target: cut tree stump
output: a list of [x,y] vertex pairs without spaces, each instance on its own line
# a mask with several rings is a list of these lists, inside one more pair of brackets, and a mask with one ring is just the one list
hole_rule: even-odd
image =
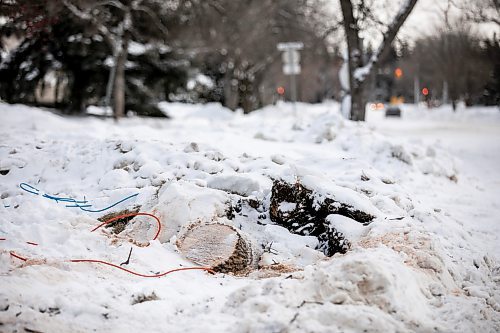
[[238,230],[228,225],[212,223],[214,224],[197,224],[190,227],[177,241],[177,246],[180,252],[188,259],[200,265],[211,268],[215,271],[225,273],[241,273],[248,269],[252,262],[252,250],[250,244],[242,236]]

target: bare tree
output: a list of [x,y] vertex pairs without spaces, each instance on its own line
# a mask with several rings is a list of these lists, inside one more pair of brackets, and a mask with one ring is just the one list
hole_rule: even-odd
[[387,56],[391,48],[391,45],[399,31],[416,4],[418,0],[405,0],[399,11],[383,33],[383,40],[377,49],[366,63],[364,61],[365,56],[361,38],[360,39],[361,21],[361,15],[370,15],[370,8],[366,7],[364,1],[360,1],[355,11],[353,0],[340,0],[340,4],[343,17],[343,23],[347,45],[348,57],[349,84],[350,88],[349,94],[351,98],[350,120],[365,121],[365,108],[364,91],[368,85],[366,83],[367,79],[372,72],[377,68],[379,63]]
[[422,83],[428,87],[434,98],[439,96],[444,85],[447,85],[450,99],[454,110],[458,101],[463,100],[469,105],[476,103],[483,94],[485,85],[488,81],[492,70],[492,59],[488,59],[484,52],[479,39],[472,35],[467,24],[462,23],[452,27],[442,29],[434,35],[417,40],[411,56],[405,61],[419,68],[419,75]]
[[500,26],[500,0],[476,0],[472,1],[468,0],[448,0],[450,4],[454,6],[463,11],[466,19],[471,22],[478,23],[493,23]]
[[[276,48],[276,43],[302,40],[306,46],[304,52],[317,52],[320,47],[317,37],[327,28],[321,27],[321,17],[322,13],[320,5],[325,0],[270,0],[250,1],[216,0],[211,1],[195,0],[182,0],[181,4],[190,4],[186,14],[189,23],[184,26],[184,35],[181,39],[185,41],[190,49],[198,53],[203,62],[211,61],[223,78],[217,78],[221,84],[224,105],[232,109],[240,107],[247,113],[262,105],[262,89],[269,86],[269,72],[278,66],[281,72],[281,55]],[[270,88],[274,92],[275,86]]]

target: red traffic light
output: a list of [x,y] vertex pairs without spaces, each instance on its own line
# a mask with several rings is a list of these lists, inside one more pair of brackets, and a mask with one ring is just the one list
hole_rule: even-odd
[[397,79],[401,78],[403,75],[403,71],[402,69],[398,67],[398,68],[395,69],[394,74]]
[[425,96],[426,96],[430,93],[429,92],[428,88],[424,87],[422,90],[422,94]]

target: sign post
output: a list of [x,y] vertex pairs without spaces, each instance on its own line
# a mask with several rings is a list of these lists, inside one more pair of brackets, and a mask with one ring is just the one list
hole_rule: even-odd
[[277,49],[282,52],[283,70],[283,74],[290,76],[290,82],[291,99],[294,105],[297,99],[296,75],[300,74],[301,70],[300,61],[300,53],[299,51],[303,49],[303,42],[289,42],[287,43],[280,43],[277,45]]

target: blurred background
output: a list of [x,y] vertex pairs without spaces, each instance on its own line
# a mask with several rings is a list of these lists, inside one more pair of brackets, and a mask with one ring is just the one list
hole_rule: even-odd
[[[422,0],[418,1],[394,0],[164,0],[1,0],[0,5],[0,100],[9,103],[19,103],[56,108],[68,114],[83,114],[94,109],[114,110],[115,117],[131,114],[150,116],[164,116],[157,104],[162,101],[196,103],[218,102],[232,110],[242,109],[246,113],[281,100],[291,100],[295,83],[297,101],[317,103],[327,100],[340,101],[354,89],[352,84],[342,82],[342,67],[348,63],[349,36],[345,29],[345,5],[350,5],[355,18],[355,31],[358,37],[356,55],[359,69],[376,59],[376,67],[370,69],[362,88],[363,104],[372,109],[382,108],[389,104],[425,102],[429,108],[449,103],[453,108],[476,105],[500,105],[500,20],[498,0]],[[277,45],[285,42],[301,42],[300,69],[291,83],[289,75],[283,74],[283,56]],[[377,57],[400,14],[410,6],[408,16],[403,18],[383,57]],[[355,73],[353,69],[348,76],[353,80]]]

